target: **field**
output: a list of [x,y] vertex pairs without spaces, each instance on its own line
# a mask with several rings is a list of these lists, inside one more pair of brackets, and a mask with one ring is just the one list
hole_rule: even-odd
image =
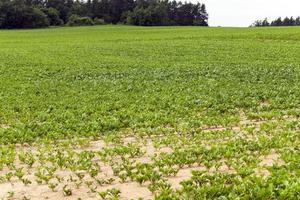
[[91,27],[38,29],[34,30],[0,30],[0,199],[139,199],[300,199],[300,28],[226,28],[97,26]]

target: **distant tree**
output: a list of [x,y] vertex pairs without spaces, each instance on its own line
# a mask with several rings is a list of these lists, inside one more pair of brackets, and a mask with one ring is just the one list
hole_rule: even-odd
[[47,17],[44,12],[42,12],[39,8],[27,6],[24,1],[5,1],[0,4],[0,27],[3,28],[36,28],[45,27],[49,26],[49,22]]
[[287,17],[286,16],[282,22],[282,25],[285,26],[290,26],[291,24],[290,18]]
[[168,10],[169,20],[170,24],[177,25],[191,25],[208,26],[208,15],[206,11],[206,8],[204,4],[197,3],[197,4],[177,2],[173,1],[168,4]]
[[68,14],[69,16],[74,15],[83,16],[81,17],[86,16],[87,16],[88,11],[88,7],[87,9],[85,2],[77,0],[75,0],[70,9],[70,13]]
[[173,1],[165,0],[0,0],[0,28],[7,27],[15,28],[30,27],[44,27],[49,25],[56,26],[68,23],[71,24],[76,20],[81,23],[97,22],[98,24],[113,23],[111,24],[123,23],[148,26],[173,25],[187,25],[208,26],[208,16],[205,4],[183,2],[172,0]]
[[298,26],[300,25],[300,17],[297,17],[295,20],[295,25]]
[[267,19],[262,20],[264,21],[259,20],[255,21],[252,25],[253,26],[300,26],[300,17],[295,18],[293,17],[285,17],[282,21],[282,18],[280,17],[276,19],[270,23],[269,23]]
[[110,0],[109,12],[110,20],[109,22],[115,24],[121,21],[121,19],[122,13],[126,12],[131,11],[134,9],[134,1],[132,0]]
[[199,4],[194,5],[194,18],[193,25],[206,26],[208,26],[208,15],[206,11],[206,8],[205,4],[203,4],[197,3]]
[[148,26],[161,25],[189,25],[208,26],[208,16],[205,5],[199,3],[195,4],[189,3],[185,3],[173,1],[169,2],[170,1],[150,0],[139,0],[136,2],[136,6],[133,11],[125,12],[125,20],[127,24],[140,25]]
[[59,11],[58,12],[55,8],[49,7],[51,8],[45,8],[41,10],[46,14],[49,21],[49,24],[52,26],[58,26],[63,25],[63,20],[61,20],[59,16],[60,16]]
[[177,17],[176,19],[176,23],[179,25],[192,25],[194,22],[194,12],[193,14],[194,7],[192,3],[186,3],[182,4],[179,4]]
[[262,21],[261,20],[257,20],[250,26],[254,27],[258,27],[262,26]]
[[29,6],[33,6],[37,7],[38,6],[42,6],[40,7],[44,6],[45,1],[43,0],[25,0],[23,1],[25,5]]
[[289,26],[295,26],[295,19],[292,17],[290,17],[289,22]]
[[282,26],[283,24],[281,17],[277,18],[279,19],[274,20],[271,24],[273,26]]
[[91,4],[89,10],[90,17],[95,18],[103,19],[108,23],[109,23],[113,20],[111,20],[110,11],[110,0],[91,0]]
[[60,15],[60,19],[61,19],[66,23],[68,19],[68,18],[71,14],[70,15],[70,11],[73,5],[73,0],[47,0],[46,3],[46,7],[50,8],[50,7],[54,8],[59,11]]
[[265,20],[257,20],[250,26],[259,27],[270,26],[270,23],[269,23],[267,18],[263,19]]
[[176,20],[177,22],[178,15],[177,17],[178,13],[178,5],[177,1],[174,0],[170,2],[167,5],[167,6],[169,22],[170,25],[175,25],[177,24]]
[[262,21],[261,25],[264,26],[269,26],[271,24],[269,23],[267,18],[266,18]]
[[127,14],[127,24],[137,25],[148,26],[155,26],[164,25],[168,24],[168,17],[167,8],[165,4],[161,2],[152,2],[149,6],[145,7],[141,4],[132,11]]

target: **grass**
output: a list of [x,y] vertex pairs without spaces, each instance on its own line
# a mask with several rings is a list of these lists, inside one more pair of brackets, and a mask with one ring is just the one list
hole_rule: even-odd
[[[76,190],[95,198],[114,199],[123,198],[126,183],[146,185],[152,195],[144,193],[144,198],[157,198],[215,199],[220,198],[237,199],[298,199],[300,183],[299,158],[300,70],[299,27],[273,28],[221,28],[175,27],[94,26],[89,27],[25,30],[0,30],[0,152],[0,179],[2,183],[21,182],[27,187],[11,185],[9,191],[3,195],[7,198],[36,198],[28,187],[40,187],[46,184],[54,194],[46,197],[57,198],[61,195],[79,197]],[[171,184],[184,169],[196,169],[182,180],[180,189]],[[24,189],[29,196],[20,197]],[[139,186],[135,186],[135,192],[143,189]],[[51,163],[46,168],[42,163]],[[120,188],[109,188],[116,185]]]

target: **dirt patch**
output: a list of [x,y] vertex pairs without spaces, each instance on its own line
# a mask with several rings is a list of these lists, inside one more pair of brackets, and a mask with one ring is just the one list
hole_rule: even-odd
[[[6,165],[0,172],[1,177],[20,168],[24,170],[25,176],[31,183],[26,186],[15,176],[9,181],[0,183],[0,199],[5,198],[13,194],[13,199],[22,199],[24,196],[31,199],[100,199],[98,192],[102,192],[114,188],[121,190],[120,199],[153,199],[154,196],[147,187],[147,184],[139,185],[137,177],[132,176],[123,178],[122,173],[130,171],[138,164],[144,163],[149,165],[139,165],[145,169],[150,166],[150,170],[160,170],[158,166],[152,166],[155,159],[160,157],[169,156],[172,158],[174,150],[181,149],[184,153],[184,149],[190,145],[198,146],[203,145],[208,149],[215,145],[226,145],[226,143],[237,139],[248,140],[257,140],[259,130],[254,131],[250,134],[245,130],[249,126],[258,130],[264,121],[255,122],[247,119],[244,113],[240,113],[241,122],[235,126],[229,127],[216,126],[214,127],[204,127],[201,131],[217,133],[215,137],[204,137],[203,140],[191,137],[193,135],[158,135],[155,137],[118,137],[105,140],[105,138],[94,141],[67,141],[42,145],[16,145],[15,169],[9,169]],[[219,173],[234,173],[236,172],[227,166],[223,160],[219,160],[215,167],[208,168],[191,163],[187,168],[180,169],[177,174],[170,172],[164,172],[163,178],[168,180],[174,190],[181,187],[180,183],[191,178],[193,170],[206,170],[208,174]],[[280,165],[284,164],[276,150],[272,150],[269,154],[259,157],[260,162],[255,174],[263,176],[270,175],[266,167],[276,164]],[[49,182],[38,183],[38,178],[34,175],[39,167],[55,168],[54,174]],[[31,168],[17,157],[19,152],[28,152],[33,155],[35,162]],[[70,189],[72,194],[66,197],[64,186],[66,186]],[[96,176],[92,176],[96,167],[101,168]],[[53,192],[50,187],[52,183],[57,184]],[[85,169],[80,170],[75,167],[79,165]],[[175,162],[171,161],[172,167],[176,166]],[[225,131],[219,133],[212,131]],[[25,157],[26,162],[31,162]],[[44,159],[44,163],[39,162]],[[86,164],[81,166],[82,162]],[[79,176],[84,175],[82,179]]]
[[99,151],[108,146],[107,145],[103,140],[98,140],[96,141],[91,141],[87,147],[85,148],[84,149],[84,150],[91,151]]
[[192,173],[190,173],[194,170],[206,170],[206,168],[201,166],[200,167],[196,167],[180,169],[175,177],[170,177],[169,176],[168,181],[171,185],[173,189],[178,189],[182,186],[179,184],[183,181],[190,179],[192,177]]
[[204,126],[202,129],[202,130],[205,134],[205,132],[220,131],[224,131],[228,129],[227,128],[222,126]]
[[261,108],[265,107],[269,107],[270,106],[270,102],[267,100],[265,100],[260,103],[260,107],[263,107]]
[[269,155],[261,156],[258,158],[262,161],[259,164],[259,169],[258,167],[255,171],[255,174],[259,176],[269,176],[270,174],[270,172],[265,168],[268,167],[275,165],[275,164],[280,166],[284,164],[284,162],[281,158],[280,160],[280,155],[274,150],[272,150]]
[[8,129],[12,127],[11,126],[7,124],[2,124],[1,123],[0,128],[4,129]]
[[131,182],[127,183],[119,183],[111,185],[106,186],[101,188],[100,191],[105,191],[109,189],[116,188],[121,190],[120,198],[125,200],[132,199],[137,199],[141,198],[146,200],[151,199],[153,199],[153,196],[146,186],[140,186],[138,183],[134,182]]
[[275,164],[281,165],[284,164],[283,160],[280,159],[280,155],[274,150],[272,150],[269,154],[265,156],[261,156],[260,159],[261,161],[259,165],[262,166],[267,166],[265,167],[273,166]]

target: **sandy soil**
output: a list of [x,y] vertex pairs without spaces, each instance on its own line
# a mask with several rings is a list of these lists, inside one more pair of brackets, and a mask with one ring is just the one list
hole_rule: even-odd
[[[0,182],[0,198],[9,199],[30,199],[34,200],[49,199],[96,199],[100,199],[97,192],[105,191],[108,189],[117,188],[121,190],[121,199],[136,199],[140,198],[147,199],[153,199],[154,195],[147,189],[147,184],[141,185],[133,181],[122,182],[119,177],[115,176],[111,166],[96,156],[93,160],[93,163],[98,163],[101,169],[101,172],[97,178],[105,180],[113,179],[110,184],[98,185],[92,184],[92,188],[94,187],[98,191],[93,193],[86,183],[95,180],[87,174],[80,185],[78,187],[72,179],[78,179],[74,173],[67,169],[57,169],[54,175],[63,180],[59,183],[54,181],[53,184],[57,184],[57,187],[52,191],[46,183],[38,184],[34,175],[35,171],[41,166],[47,165],[47,163],[36,163],[30,168],[26,165],[22,164],[19,159],[16,159],[15,164],[17,168],[23,168],[26,178],[32,183],[26,186],[14,176],[8,183],[4,181]],[[168,182],[170,183],[173,189],[177,189],[181,187],[180,182],[190,179],[192,177],[191,170],[207,170],[211,173],[219,172],[236,173],[224,163],[217,169],[213,168],[207,169],[202,166],[197,166],[185,167],[179,170],[176,176],[167,177]],[[141,163],[151,163],[153,157],[162,153],[172,153],[172,148],[165,146],[161,146],[160,148],[156,148],[152,139],[150,138],[143,141],[144,143],[141,149],[144,153],[143,155],[136,157],[130,158],[131,161]],[[232,127],[206,127],[202,128],[203,132],[216,131],[223,131],[229,129],[237,133],[236,138],[255,139],[242,133],[241,126],[252,124],[255,126],[259,126],[264,121],[259,121],[257,122],[248,120],[242,111],[240,114],[241,121],[239,125]],[[283,164],[279,154],[274,149],[269,154],[258,158],[260,161],[260,168],[256,170],[256,174],[267,176],[269,172],[264,168],[276,164]],[[91,141],[86,147],[75,147],[73,151],[80,152],[87,151],[96,152],[103,151],[107,148],[112,147],[111,144],[107,144],[104,140],[100,140],[96,141]],[[39,147],[27,145],[17,145],[16,147],[17,151],[29,151],[34,154],[38,152]],[[134,137],[123,138],[123,144],[127,144],[137,142],[138,139]],[[69,196],[63,193],[65,184],[72,190],[72,195]],[[3,176],[11,171],[6,167],[2,170],[0,170],[0,176]],[[209,141],[203,141],[203,145],[210,149]],[[4,130],[11,127],[8,125],[0,125]],[[227,140],[223,137],[219,142],[221,143]],[[294,118],[287,118],[287,120],[294,120]],[[266,103],[261,106],[268,106]],[[114,160],[118,160],[117,156]],[[156,136],[157,138],[161,136]]]

